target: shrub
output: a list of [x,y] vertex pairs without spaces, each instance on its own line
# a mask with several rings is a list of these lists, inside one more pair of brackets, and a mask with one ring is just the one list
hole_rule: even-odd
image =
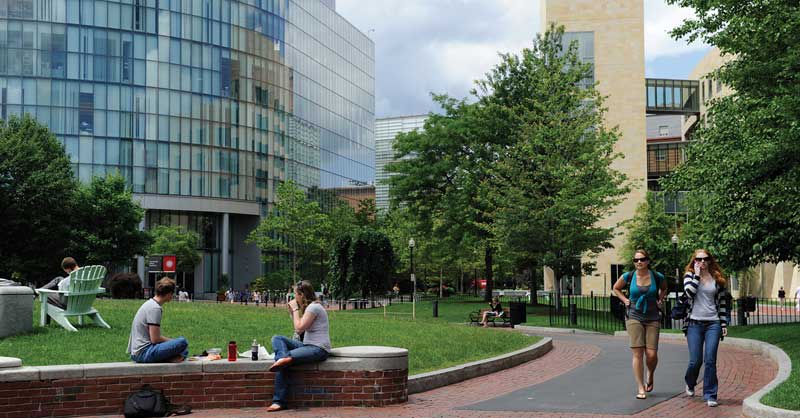
[[107,288],[113,299],[134,299],[142,297],[142,286],[140,277],[135,273],[117,273],[112,276],[107,285]]

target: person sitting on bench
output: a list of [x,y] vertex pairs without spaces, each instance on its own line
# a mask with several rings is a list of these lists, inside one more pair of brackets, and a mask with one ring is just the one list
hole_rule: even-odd
[[488,317],[499,317],[503,315],[503,310],[500,302],[499,297],[495,296],[490,304],[490,310],[484,312],[481,322],[484,328],[488,326]]

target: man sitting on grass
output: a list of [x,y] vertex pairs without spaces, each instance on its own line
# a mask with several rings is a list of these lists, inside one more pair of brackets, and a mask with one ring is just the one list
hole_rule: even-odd
[[157,282],[155,288],[155,296],[144,303],[137,312],[133,320],[127,351],[130,355],[132,360],[138,363],[151,363],[182,362],[188,355],[188,341],[183,337],[171,339],[161,335],[162,306],[173,299],[176,285],[172,279],[165,277]]

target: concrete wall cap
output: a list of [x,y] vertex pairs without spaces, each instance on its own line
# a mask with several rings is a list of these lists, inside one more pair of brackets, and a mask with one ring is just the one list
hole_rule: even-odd
[[202,372],[203,368],[200,362],[166,363],[148,364],[139,364],[132,362],[120,362],[116,363],[108,363],[84,364],[84,377],[132,376],[141,375],[163,375]]
[[11,357],[4,357],[0,356],[0,369],[12,368],[21,367],[22,363],[20,359]]
[[35,367],[19,367],[15,368],[0,370],[0,382],[5,382],[28,381],[39,380],[39,369]]
[[24,286],[0,286],[0,295],[34,295],[34,291],[30,287]]
[[331,357],[360,358],[374,358],[401,357],[408,356],[408,350],[403,348],[380,346],[350,346],[346,347],[334,348],[331,353]]

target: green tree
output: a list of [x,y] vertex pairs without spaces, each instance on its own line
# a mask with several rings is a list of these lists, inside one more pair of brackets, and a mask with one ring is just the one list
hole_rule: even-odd
[[[676,267],[683,269],[683,263],[691,253],[686,251],[683,246],[676,252],[672,242],[672,236],[679,233],[679,221],[677,216],[665,213],[664,202],[654,193],[648,192],[646,200],[639,204],[633,218],[626,222],[627,234],[621,253],[623,260],[632,260],[636,249],[646,249],[651,259],[650,269],[664,273],[666,277],[674,277]],[[680,243],[686,239],[680,236]]]
[[[494,206],[487,200],[489,171],[500,155],[496,150],[508,145],[509,137],[506,132],[503,118],[485,110],[482,104],[456,100],[445,95],[433,95],[433,99],[443,110],[443,114],[431,114],[426,120],[424,130],[398,134],[394,144],[396,162],[387,165],[387,170],[396,174],[389,178],[390,194],[395,204],[405,204],[420,230],[438,240],[449,236],[453,242],[465,239],[481,243],[484,250],[485,278],[487,282],[486,295],[487,300],[491,298],[493,269],[494,243],[491,226],[494,221]],[[403,158],[410,155],[414,158]]]
[[111,271],[115,266],[128,266],[134,257],[145,253],[150,242],[150,238],[147,232],[139,230],[139,225],[144,216],[144,212],[139,203],[133,200],[132,192],[127,186],[124,178],[115,174],[104,177],[94,177],[89,184],[81,184],[75,192],[73,225],[70,237],[69,253],[86,265],[99,264],[106,265]]
[[349,268],[348,281],[352,283],[354,287],[358,289],[364,298],[383,294],[391,288],[391,281],[395,263],[394,252],[389,238],[381,232],[365,229],[355,236],[350,244],[349,253]]
[[74,229],[84,227],[72,218],[74,195],[77,184],[70,167],[70,161],[62,145],[47,128],[27,115],[21,118],[13,117],[6,121],[0,120],[0,252],[4,260],[0,267],[0,276],[41,285],[55,273],[60,271],[60,264]]
[[610,166],[620,156],[613,148],[619,136],[618,130],[604,127],[603,98],[593,86],[582,86],[581,82],[591,75],[591,66],[580,61],[575,44],[563,48],[563,27],[552,26],[542,35],[537,36],[532,48],[525,48],[520,55],[506,54],[501,56],[502,60],[479,84],[482,92],[481,101],[498,120],[495,125],[503,124],[513,142],[502,150],[501,158],[493,165],[489,179],[492,184],[490,198],[496,208],[494,229],[504,248],[514,248],[518,259],[515,264],[534,270],[542,265],[554,269],[557,290],[561,277],[579,275],[581,269],[590,271],[594,263],[579,264],[582,255],[593,256],[610,247],[614,231],[613,226],[602,226],[598,223],[610,213],[628,191],[625,175]]
[[800,207],[800,116],[800,85],[796,76],[800,73],[800,56],[796,48],[800,40],[800,17],[795,3],[778,1],[700,0],[667,0],[672,4],[693,9],[696,16],[672,31],[673,38],[700,39],[719,48],[720,52],[735,58],[709,75],[735,90],[732,95],[712,101],[705,123],[699,127],[687,152],[687,159],[664,185],[669,191],[694,190],[689,196],[689,223],[696,232],[695,243],[715,253],[728,270],[739,271],[763,261],[775,262],[784,261],[800,262],[800,219],[796,208]]
[[264,260],[269,260],[280,254],[285,254],[290,257],[292,269],[292,280],[297,282],[297,271],[301,262],[312,262],[323,254],[326,247],[326,237],[330,235],[330,220],[321,210],[318,202],[308,199],[305,193],[292,182],[288,181],[279,185],[277,192],[277,199],[273,213],[262,219],[259,225],[248,235],[247,243],[254,243],[265,253]]
[[198,250],[200,238],[198,234],[192,231],[188,231],[184,228],[180,226],[170,226],[160,225],[151,229],[149,233],[152,238],[152,243],[149,248],[147,254],[158,254],[175,255],[177,262],[177,270],[183,272],[190,272],[194,271],[194,267],[201,262],[201,256]]

